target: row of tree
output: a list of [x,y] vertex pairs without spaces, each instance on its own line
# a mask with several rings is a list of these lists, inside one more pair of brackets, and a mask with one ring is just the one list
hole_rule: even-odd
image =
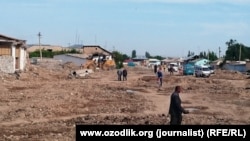
[[[74,54],[81,53],[75,49],[68,50],[54,51],[53,51],[42,49],[41,52],[42,52],[42,56],[48,58],[53,58],[54,55],[67,54],[69,53]],[[35,57],[40,57],[40,50],[35,50],[34,52],[30,52],[29,55],[30,58]]]
[[[243,43],[239,43],[235,40],[231,39],[225,43],[227,45],[227,49],[225,55],[225,56],[221,57],[225,60],[224,61],[228,60],[231,61],[240,61],[248,59],[250,59],[250,47],[248,47],[242,44]],[[137,57],[136,52],[136,50],[133,50],[132,53],[131,57],[125,54],[121,54],[121,53],[117,51],[113,52],[116,57],[115,59],[117,63],[122,62],[127,59]],[[217,60],[218,58],[217,54],[213,51],[207,51],[209,52],[203,51],[199,53],[199,58],[203,58],[207,59],[211,61]],[[151,56],[149,52],[146,51],[145,53],[145,57],[150,58],[155,58],[161,60],[165,59],[164,57],[160,56]],[[188,51],[187,57],[195,55],[195,53],[191,51]],[[220,58],[220,55],[219,56]]]
[[[224,60],[236,61],[240,61],[248,59],[250,59],[250,47],[248,47],[241,43],[239,43],[235,40],[231,39],[225,43],[227,45],[227,49],[225,55],[224,57],[223,55]],[[132,53],[131,57],[129,56],[130,55],[124,54],[118,51],[114,51],[112,52],[114,56],[115,60],[116,63],[119,68],[122,67],[122,64],[126,59],[133,58],[137,57],[136,52],[136,50],[133,50]],[[53,58],[54,55],[64,54],[71,53],[81,53],[76,50],[77,49],[73,49],[71,50],[53,51],[42,50],[43,57],[46,57]],[[202,51],[199,55],[200,58],[204,58],[209,60],[212,61],[217,60],[218,58],[215,52],[211,51],[208,52]],[[149,58],[153,58],[161,60],[166,59],[163,57],[158,55],[156,56],[151,56],[149,52],[146,51],[145,53],[145,57]],[[39,57],[40,55],[40,51],[38,50],[35,51],[30,53],[29,56],[32,57]],[[196,54],[195,53],[189,50],[187,56],[191,56]]]
[[247,59],[250,59],[250,47],[248,47],[241,43],[239,43],[235,40],[231,39],[225,44],[228,46],[226,53],[225,60],[236,61],[243,61]]

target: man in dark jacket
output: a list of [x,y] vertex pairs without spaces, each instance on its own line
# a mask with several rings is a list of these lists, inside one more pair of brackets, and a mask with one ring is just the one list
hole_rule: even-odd
[[123,81],[126,80],[127,80],[127,69],[125,67],[123,70]]
[[182,113],[187,114],[190,112],[186,110],[181,106],[181,100],[179,96],[179,92],[180,93],[182,88],[180,86],[176,86],[175,89],[176,90],[172,93],[171,97],[169,110],[170,118],[170,125],[181,125],[182,119]]
[[160,66],[159,69],[157,72],[157,76],[158,86],[159,91],[162,86],[163,80],[163,76],[162,69]]
[[154,68],[154,72],[156,75],[157,71],[157,67],[158,67],[155,63]]

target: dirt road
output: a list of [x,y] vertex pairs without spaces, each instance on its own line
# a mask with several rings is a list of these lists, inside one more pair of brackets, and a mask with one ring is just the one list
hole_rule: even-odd
[[21,73],[18,80],[15,75],[1,74],[0,91],[0,137],[5,140],[19,140],[32,141],[41,139],[44,140],[58,140],[63,141],[74,140],[75,132],[75,123],[90,124],[156,124],[167,125],[169,121],[168,114],[169,101],[170,95],[173,91],[176,85],[180,85],[185,89],[181,95],[184,107],[190,110],[190,114],[183,116],[183,124],[249,124],[250,118],[250,90],[248,89],[250,82],[248,78],[240,73],[232,72],[226,72],[218,70],[214,75],[209,78],[196,78],[193,76],[181,76],[176,74],[171,77],[166,71],[164,74],[164,80],[162,89],[158,92],[156,78],[152,70],[140,67],[128,68],[128,81],[117,81],[116,70],[105,71],[101,71],[90,74],[90,78],[80,79],[70,79],[67,77],[70,71],[77,68],[62,66],[64,67],[57,66],[53,68],[48,68],[37,66],[31,66],[25,72]]

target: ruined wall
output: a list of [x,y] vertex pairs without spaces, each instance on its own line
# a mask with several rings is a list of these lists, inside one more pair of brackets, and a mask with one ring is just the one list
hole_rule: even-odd
[[14,58],[11,56],[0,56],[0,70],[1,72],[10,73],[14,73],[15,72],[14,63]]

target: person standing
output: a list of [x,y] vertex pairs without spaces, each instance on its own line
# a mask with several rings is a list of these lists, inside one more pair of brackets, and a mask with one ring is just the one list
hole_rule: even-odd
[[163,66],[164,72],[166,72],[166,69],[167,67],[165,62]]
[[123,81],[127,80],[127,69],[125,67],[123,70],[123,74],[122,72],[123,76]]
[[159,67],[159,68],[156,74],[157,74],[158,87],[160,91],[161,86],[162,88],[163,78],[163,73],[161,67]]
[[117,72],[118,77],[118,81],[121,81],[121,76],[122,78],[123,73],[122,69],[118,69]]
[[154,68],[154,72],[156,75],[157,71],[157,65],[155,63]]
[[181,125],[182,121],[182,113],[187,114],[190,112],[186,110],[182,107],[181,102],[181,100],[179,94],[180,94],[182,90],[181,86],[177,86],[176,85],[175,90],[171,95],[170,104],[169,110],[170,118],[170,125]]

